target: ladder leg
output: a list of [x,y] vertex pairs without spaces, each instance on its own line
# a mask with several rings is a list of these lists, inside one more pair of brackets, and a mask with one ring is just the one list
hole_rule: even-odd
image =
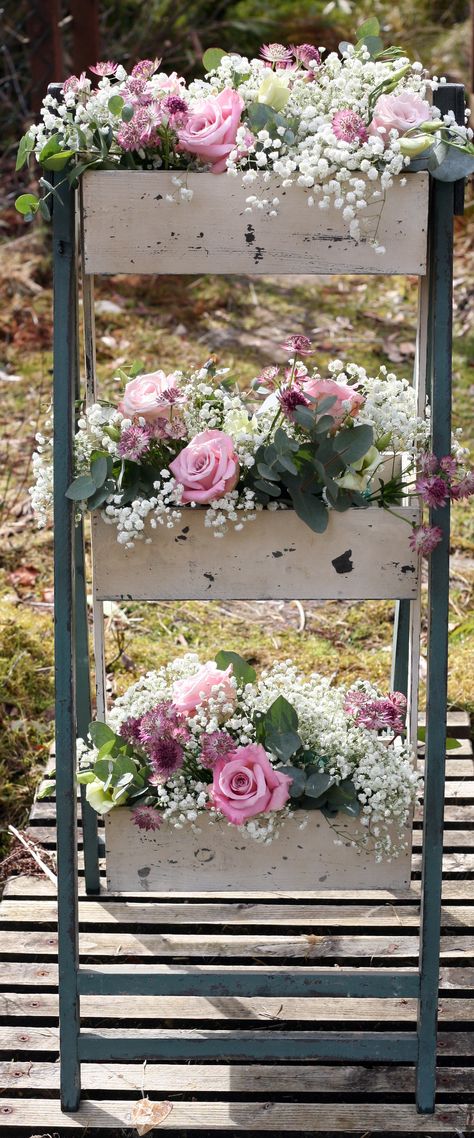
[[56,702],[55,736],[56,740],[58,898],[59,1021],[61,1068],[61,1101],[64,1110],[77,1111],[80,1100],[80,1067],[78,1050],[80,1019],[77,976],[79,963],[77,910],[78,898],[76,766],[75,618],[74,507],[64,494],[73,477],[74,406],[78,367],[77,338],[77,278],[74,195],[64,181],[58,186],[53,215],[54,270],[54,560],[55,582],[55,680]]
[[401,692],[406,696],[408,692],[408,667],[410,620],[410,608],[411,602],[407,600],[399,600],[396,602],[392,648],[391,690]]
[[[440,510],[431,510],[431,522],[442,529],[443,539],[431,555],[429,567],[427,719],[423,839],[420,949],[420,991],[418,1025],[417,1108],[420,1113],[433,1113],[435,1104],[437,1011],[439,975],[440,924],[442,876],[447,680],[449,577],[449,536],[450,528],[449,505]],[[432,290],[432,318],[431,373],[433,450],[439,457],[450,452],[451,444],[452,270],[454,188],[452,184],[435,182],[433,186],[430,270]]]
[[[87,589],[85,575],[85,564],[83,527],[82,523],[76,527],[75,538],[75,592],[76,614],[75,626],[76,638],[76,681],[77,715],[77,733],[80,738],[86,739],[91,718],[90,665],[87,608]],[[91,894],[98,893],[100,889],[98,832],[98,817],[87,801],[85,794],[86,787],[81,785],[82,824],[86,893]]]

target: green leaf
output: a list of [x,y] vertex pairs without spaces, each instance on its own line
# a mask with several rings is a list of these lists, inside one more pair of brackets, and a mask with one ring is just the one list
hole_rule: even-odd
[[257,462],[257,469],[262,478],[272,481],[277,482],[279,481],[279,477],[278,472],[269,467],[266,463],[262,462]]
[[287,454],[283,454],[279,456],[279,465],[285,470],[294,475],[298,475],[298,470],[295,464],[292,460]]
[[298,718],[295,708],[280,694],[264,715],[265,744],[279,759],[286,761],[302,748],[301,740],[297,732]]
[[356,799],[355,801],[340,804],[339,811],[351,817],[359,817],[361,810],[361,806],[360,802]]
[[305,794],[313,798],[318,798],[328,790],[334,783],[333,777],[326,772],[322,771],[316,771],[308,776],[306,783]]
[[15,170],[18,171],[27,163],[30,155],[34,149],[34,141],[28,131],[21,139],[18,147]]
[[279,497],[281,493],[280,487],[274,482],[270,482],[262,479],[258,479],[253,483],[256,488],[274,498]]
[[[447,737],[445,743],[445,748],[447,751],[456,749],[462,746],[462,741],[451,737]],[[426,738],[426,727],[419,727],[417,731],[417,737],[418,741],[425,742]]]
[[54,133],[48,140],[41,150],[39,157],[39,161],[41,165],[44,165],[46,159],[61,151],[61,146],[59,133]]
[[364,39],[365,37],[370,36],[377,37],[380,32],[380,25],[378,20],[375,16],[367,19],[362,24],[357,30],[357,34],[359,41]]
[[215,661],[219,669],[225,670],[231,664],[233,673],[239,687],[243,687],[247,684],[251,684],[255,682],[257,677],[255,669],[243,658],[238,654],[233,652],[221,650],[215,657]]
[[79,475],[68,488],[65,496],[74,501],[79,501],[86,500],[96,493],[96,487],[95,483],[90,475]]
[[49,780],[44,782],[43,782],[40,788],[37,793],[36,798],[38,800],[42,800],[48,797],[55,789],[57,783],[53,780]]
[[111,755],[116,747],[117,741],[115,736],[111,739],[109,739],[100,747],[97,758],[101,759]]
[[114,768],[114,762],[112,758],[106,758],[102,759],[98,759],[94,764],[93,771],[95,776],[104,783],[104,788],[108,788],[111,781]]
[[16,210],[21,214],[25,216],[32,216],[37,212],[39,205],[39,201],[36,195],[29,193],[25,193],[16,198],[15,205]]
[[333,443],[334,449],[338,456],[343,460],[346,465],[350,465],[364,456],[373,444],[373,428],[367,424],[363,424],[352,428],[346,428],[340,431],[334,438]]
[[324,533],[328,524],[328,511],[327,507],[320,497],[314,495],[292,487],[290,493],[294,509],[300,519],[316,533]]
[[112,95],[108,102],[108,108],[110,112],[114,115],[120,115],[123,107],[125,106],[125,101],[122,96],[116,94]]
[[277,730],[298,729],[298,716],[296,710],[283,695],[279,695],[270,706],[265,713],[265,718],[266,724]]
[[202,62],[206,73],[217,69],[218,68],[223,57],[227,54],[223,49],[217,48],[209,48],[204,53],[202,57]]
[[298,767],[290,765],[286,765],[279,768],[279,773],[287,775],[292,779],[289,789],[290,797],[297,798],[301,796],[304,792],[306,781],[306,776],[305,771]]
[[383,50],[384,45],[382,39],[378,36],[372,36],[368,35],[357,43],[356,48],[366,47],[372,59],[379,55]]
[[93,770],[86,770],[82,771],[80,770],[77,774],[77,782],[82,785],[85,785],[91,782],[95,781],[96,777]]
[[127,123],[131,121],[133,117],[134,113],[134,107],[129,104],[125,104],[122,109],[121,114],[121,120]]
[[62,171],[76,152],[72,150],[64,150],[53,155],[42,162],[44,168],[51,171]]
[[89,734],[94,745],[95,746],[100,749],[104,744],[112,740],[116,741],[116,735],[108,725],[101,721],[92,721],[89,726]]
[[107,455],[103,454],[100,454],[91,462],[90,473],[96,489],[100,489],[103,485],[108,475],[108,466]]
[[333,786],[332,786],[328,794],[328,802],[331,808],[335,808],[339,809],[344,805],[354,802],[357,798],[357,792],[354,784],[351,779],[347,779]]
[[38,205],[38,210],[44,220],[49,222],[51,219],[51,215],[49,207],[45,199],[44,198],[39,200]]

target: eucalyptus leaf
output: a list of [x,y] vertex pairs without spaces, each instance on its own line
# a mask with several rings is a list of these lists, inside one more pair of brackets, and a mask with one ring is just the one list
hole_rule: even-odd
[[58,172],[63,170],[75,153],[74,151],[69,149],[61,151],[52,155],[48,158],[42,161],[43,168],[52,171]]
[[69,499],[76,501],[81,501],[86,500],[95,494],[97,488],[94,481],[90,475],[79,475],[68,488],[65,495]]
[[279,486],[272,482],[262,479],[258,479],[254,481],[254,486],[258,489],[272,497],[279,497],[281,492]]
[[123,108],[125,104],[125,101],[122,96],[116,94],[112,95],[108,102],[108,108],[110,112],[114,115],[120,115]]
[[306,782],[305,792],[309,797],[318,798],[328,790],[334,783],[333,777],[326,772],[322,771],[318,771],[309,775]]
[[239,687],[254,683],[257,677],[255,669],[243,658],[239,654],[229,651],[220,650],[214,659],[218,668],[224,670],[231,664],[233,673]]
[[204,53],[202,57],[202,62],[206,73],[217,69],[219,66],[223,57],[227,54],[223,49],[217,48],[209,48]]
[[80,770],[77,774],[77,782],[82,785],[86,785],[91,782],[95,781],[96,777],[93,770],[86,770],[82,771]]
[[290,494],[295,511],[298,517],[316,533],[324,533],[328,524],[328,510],[325,504],[320,497],[292,488]]
[[27,163],[30,155],[34,149],[34,140],[30,135],[28,131],[21,139],[18,147],[15,170],[18,171]]
[[306,772],[300,768],[290,765],[286,765],[279,768],[279,773],[289,776],[292,780],[289,789],[290,798],[299,798],[304,792],[306,781]]
[[445,182],[453,182],[467,178],[474,172],[474,149],[470,152],[454,146],[449,146],[447,155],[435,169],[431,171],[432,177],[437,180]]
[[36,195],[29,193],[25,193],[16,198],[15,203],[15,207],[17,211],[27,218],[29,218],[37,212],[39,205],[39,201]]
[[108,464],[106,455],[100,455],[91,461],[90,474],[97,490],[103,486],[108,474]]
[[43,147],[39,155],[39,161],[41,165],[44,165],[45,161],[53,155],[59,153],[62,148],[59,133],[54,133],[48,140]]
[[134,109],[133,105],[129,104],[125,104],[122,109],[121,114],[121,120],[127,123],[131,121],[134,115]]
[[378,36],[380,32],[380,24],[376,16],[372,16],[363,22],[361,26],[357,28],[357,34],[359,41],[368,36]]
[[270,727],[266,729],[265,738],[265,744],[269,750],[277,756],[280,760],[287,761],[300,750],[302,745],[300,737],[295,731],[291,730],[281,731]]
[[108,725],[101,721],[92,721],[89,726],[89,734],[94,745],[95,746],[100,749],[104,744],[112,740],[116,741],[116,735]]

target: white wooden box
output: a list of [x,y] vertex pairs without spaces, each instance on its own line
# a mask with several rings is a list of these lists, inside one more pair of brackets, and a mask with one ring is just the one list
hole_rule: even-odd
[[[183,182],[194,191],[191,202],[180,202],[172,171],[87,171],[82,180],[84,256],[86,273],[289,274],[369,273],[425,275],[427,256],[428,173],[408,174],[404,187],[396,178],[392,187],[361,214],[362,238],[358,243],[348,236],[348,228],[340,210],[308,208],[306,191],[296,185],[284,190],[270,183],[265,189],[265,198],[279,196],[278,216],[271,218],[265,209],[247,212],[246,198],[253,191],[243,187],[240,179],[206,173],[183,174]],[[385,247],[385,254],[374,252],[374,238]],[[368,182],[368,200],[375,183]],[[167,195],[174,195],[176,201],[167,201]]]
[[[204,525],[205,509],[184,509],[181,521],[173,530],[163,526],[145,531],[151,542],[139,541],[131,551],[116,542],[116,530],[95,513],[92,520],[93,578],[95,600],[283,599],[415,599],[418,591],[419,560],[409,546],[410,527],[403,520],[376,506],[365,509],[350,509],[344,513],[330,512],[328,529],[322,535],[313,533],[292,510],[262,511],[238,533],[231,529],[219,539]],[[418,508],[397,507],[396,513],[413,522],[420,520]]]
[[205,814],[199,820],[199,834],[186,825],[180,831],[164,823],[158,831],[148,832],[139,830],[132,820],[132,810],[118,807],[105,816],[107,887],[110,892],[163,891],[227,891],[240,892],[244,889],[276,891],[281,890],[297,891],[369,889],[406,889],[410,883],[411,829],[406,829],[407,853],[391,862],[376,862],[373,853],[358,852],[349,844],[358,826],[357,821],[341,814],[335,819],[338,835],[342,837],[342,845],[335,845],[336,834],[320,811],[311,812],[306,826],[302,831],[299,826],[305,816],[304,811],[286,822],[278,838],[269,845],[262,845],[239,833],[239,829],[223,821],[212,823]]

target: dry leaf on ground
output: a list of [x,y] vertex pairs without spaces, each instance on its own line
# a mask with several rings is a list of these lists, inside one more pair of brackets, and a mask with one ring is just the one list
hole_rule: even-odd
[[145,1135],[164,1122],[173,1109],[173,1103],[166,1101],[152,1101],[145,1097],[141,1099],[132,1106],[130,1114],[130,1123],[136,1129],[139,1136]]

